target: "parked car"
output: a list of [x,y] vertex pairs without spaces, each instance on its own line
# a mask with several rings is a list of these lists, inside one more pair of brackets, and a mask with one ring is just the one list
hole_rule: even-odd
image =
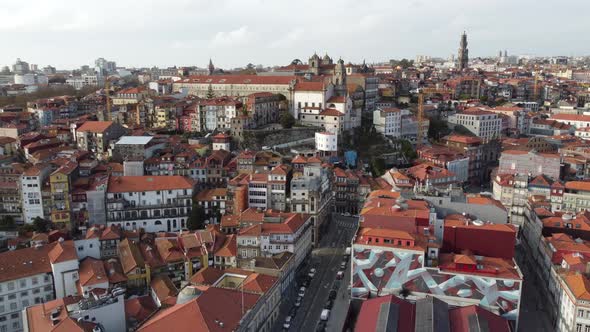
[[329,294],[329,299],[333,299],[332,300],[336,298],[337,294],[337,291],[335,290],[331,290]]
[[329,317],[330,313],[330,310],[328,309],[323,309],[321,313],[320,319],[323,321],[327,321]]
[[298,297],[295,302],[294,305],[296,308],[300,307],[302,302],[302,298],[300,297]]
[[349,217],[352,215],[348,212],[347,212],[343,214],[343,216],[348,217]]
[[312,278],[315,276],[316,270],[317,269],[314,268],[310,269],[310,270],[308,274],[309,277]]
[[343,278],[344,274],[344,272],[342,271],[338,271],[337,274],[336,279],[339,280]]
[[317,324],[316,332],[324,332],[326,329],[326,322],[324,321],[320,321],[318,325]]
[[347,261],[342,261],[340,267],[341,269],[345,269],[347,264]]
[[298,296],[302,297],[306,294],[305,293],[306,288],[302,286],[299,291]]
[[285,329],[289,329],[291,324],[292,318],[292,316],[287,316],[283,325],[284,330]]
[[334,301],[333,299],[328,299],[328,300],[325,304],[324,309],[332,309],[332,308]]

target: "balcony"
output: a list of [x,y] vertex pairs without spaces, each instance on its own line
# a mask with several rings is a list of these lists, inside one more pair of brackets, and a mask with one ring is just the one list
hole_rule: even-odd
[[[183,207],[191,207],[193,202],[186,203],[185,199],[181,200],[175,200],[170,203],[150,204],[144,204],[136,205],[135,202],[131,202],[123,198],[116,199],[107,199],[107,204],[118,204],[116,203],[122,204],[122,208],[119,210],[133,210],[158,209],[162,208]],[[117,208],[113,210],[118,210]]]

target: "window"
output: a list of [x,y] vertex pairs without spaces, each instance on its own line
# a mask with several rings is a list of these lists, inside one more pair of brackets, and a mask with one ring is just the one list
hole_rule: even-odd
[[582,332],[582,324],[578,324],[580,323],[576,324],[576,332]]
[[578,317],[583,317],[584,315],[584,310],[579,309],[578,312],[577,318]]

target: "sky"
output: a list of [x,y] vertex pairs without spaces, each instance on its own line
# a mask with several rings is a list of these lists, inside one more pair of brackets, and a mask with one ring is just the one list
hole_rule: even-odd
[[587,16],[590,11],[589,0],[412,0],[344,0],[338,1],[316,0],[142,0],[138,1],[122,0],[0,0],[0,66],[13,64],[17,58],[42,66],[51,65],[60,69],[74,69],[86,64],[93,65],[95,58],[102,57],[127,67],[207,66],[210,57],[218,68],[230,68],[244,66],[249,63],[268,65],[286,65],[296,58],[305,61],[315,52],[357,63],[365,59],[369,63],[425,55],[447,57],[457,52],[460,36],[464,29],[468,35],[470,57],[495,55],[505,48],[509,54],[552,55],[590,55],[590,21]]

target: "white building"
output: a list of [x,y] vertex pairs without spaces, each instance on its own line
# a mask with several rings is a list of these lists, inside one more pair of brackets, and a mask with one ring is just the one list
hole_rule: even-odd
[[51,166],[44,164],[37,164],[24,171],[21,177],[21,185],[23,218],[26,223],[32,223],[36,217],[45,218],[44,208],[43,207],[42,188],[43,184],[51,172]]
[[107,225],[118,225],[127,230],[132,230],[143,228],[147,232],[156,232],[160,231],[175,232],[185,228],[192,204],[193,185],[191,180],[182,176],[112,176],[109,180],[107,191]]
[[401,137],[401,117],[402,113],[400,109],[394,108],[379,108],[373,112],[373,123],[375,127],[376,131],[386,136],[390,136],[396,138]]
[[81,75],[83,76],[69,78],[66,80],[66,84],[71,85],[77,90],[81,89],[86,86],[93,86],[100,87],[104,86],[104,76],[97,74],[90,75],[86,74]]
[[76,297],[66,300],[64,299],[59,299],[42,304],[29,307],[23,310],[23,325],[26,332],[65,331],[95,331],[99,332],[114,331],[126,331],[124,290],[120,289],[115,289],[100,298],[94,296],[84,297]]
[[24,308],[49,301],[56,297],[63,297],[69,295],[76,295],[76,282],[78,281],[77,258],[72,241],[61,241],[44,245],[39,243],[33,247],[6,252],[0,254],[0,331],[23,331],[21,312]]
[[565,114],[555,114],[550,117],[551,121],[552,120],[574,126],[577,129],[585,128],[586,127],[590,127],[590,115]]
[[337,152],[338,142],[336,134],[328,132],[316,132],[315,135],[316,150],[331,153]]
[[502,124],[502,120],[495,113],[483,110],[475,109],[477,110],[469,110],[449,116],[448,121],[449,123],[462,126],[475,135],[485,140],[489,140],[494,138],[498,138],[501,136]]
[[264,222],[248,227],[242,228],[238,234],[237,240],[238,250],[238,258],[247,262],[257,256],[271,257],[273,255],[283,252],[290,252],[294,254],[294,265],[298,266],[310,252],[312,247],[312,221],[310,216],[297,213],[288,213],[266,212],[264,215]]

